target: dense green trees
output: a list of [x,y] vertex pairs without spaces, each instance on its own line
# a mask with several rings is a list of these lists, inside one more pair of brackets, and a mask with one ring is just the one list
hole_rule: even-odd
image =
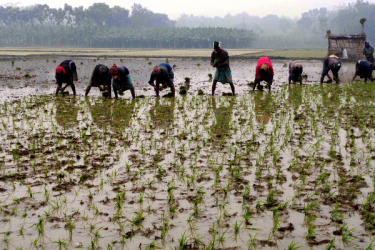
[[82,24],[77,26],[69,25],[53,25],[24,23],[26,24],[16,23],[4,26],[0,26],[0,34],[8,34],[5,36],[0,36],[0,46],[63,46],[86,47],[107,47],[112,48],[116,47],[137,48],[211,48],[213,40],[219,40],[223,42],[227,48],[248,48],[255,37],[251,31],[245,30],[221,28],[140,28],[132,27],[104,27],[83,22]]
[[115,5],[112,9],[106,3],[95,3],[86,10],[82,7],[74,8],[66,4],[63,9],[52,9],[45,5],[38,5],[24,9],[0,6],[0,46],[67,46],[90,47],[116,47],[139,48],[211,48],[213,40],[219,40],[225,43],[227,48],[249,48],[254,38],[254,33],[250,30],[230,28],[175,28],[175,21],[170,20],[167,15],[152,12],[138,4],[134,4],[131,9],[131,16],[128,10]]

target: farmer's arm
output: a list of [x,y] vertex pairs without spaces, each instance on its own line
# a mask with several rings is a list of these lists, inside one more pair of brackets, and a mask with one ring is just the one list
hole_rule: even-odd
[[268,83],[268,86],[271,86],[273,81],[273,75],[271,75],[270,80]]
[[227,53],[224,59],[224,62],[220,64],[219,63],[219,67],[224,67],[229,65],[229,56]]
[[108,73],[107,78],[107,82],[106,82],[108,94],[108,99],[111,99],[111,82],[112,78],[110,74],[111,73]]

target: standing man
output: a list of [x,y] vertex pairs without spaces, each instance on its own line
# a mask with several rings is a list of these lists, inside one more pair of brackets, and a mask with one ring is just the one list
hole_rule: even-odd
[[364,78],[365,84],[367,81],[368,78],[371,82],[373,81],[372,72],[375,68],[375,63],[372,63],[368,61],[362,60],[361,60],[356,63],[356,71],[353,77],[352,82],[358,76],[360,76],[360,78]]
[[374,63],[374,48],[371,46],[370,45],[368,41],[366,41],[362,51],[364,56],[366,57],[366,60],[372,63]]
[[111,98],[111,79],[113,79],[113,84],[112,84],[116,100],[117,98],[118,100],[118,92],[122,94],[125,90],[130,90],[132,95],[133,101],[135,98],[135,92],[134,87],[132,84],[132,79],[131,79],[129,70],[125,67],[121,65],[118,66],[114,64],[109,70],[109,73],[107,79],[108,93],[108,98]]
[[299,63],[295,61],[291,61],[289,65],[289,84],[290,84],[292,80],[295,83],[299,81],[302,86],[302,76],[303,68],[302,64]]
[[[171,91],[173,97],[175,97],[175,88],[173,83],[174,75],[173,71],[169,64],[163,63],[158,65],[160,66],[155,66],[151,74],[150,79],[148,83],[152,86],[154,87],[156,94],[157,97],[159,97],[159,92],[160,84],[161,84],[163,88],[170,87]],[[155,86],[154,81],[156,81],[156,85]]]
[[64,60],[56,69],[55,77],[57,85],[58,85],[56,91],[56,95],[58,95],[63,83],[66,83],[65,87],[61,88],[63,92],[66,88],[66,87],[70,85],[72,89],[74,95],[76,95],[75,86],[73,82],[78,80],[77,72],[75,63],[71,60]]
[[266,81],[269,88],[269,91],[271,91],[271,87],[273,80],[274,73],[273,68],[273,67],[269,58],[267,57],[261,57],[258,61],[256,68],[256,74],[254,83],[253,90],[255,90],[255,87],[262,81]]
[[320,83],[322,84],[324,80],[325,75],[326,76],[332,81],[332,79],[329,74],[329,71],[332,71],[333,77],[337,84],[339,83],[338,72],[340,70],[341,66],[341,62],[337,61],[338,57],[334,55],[329,56],[324,59],[323,67],[323,71],[322,71]]
[[229,83],[231,88],[232,94],[235,95],[235,88],[233,83],[231,71],[229,63],[229,55],[227,51],[223,49],[221,49],[221,43],[220,43],[216,41],[214,43],[214,50],[211,55],[211,65],[216,68],[216,70],[212,87],[212,96],[214,96],[217,82],[221,82],[223,84]]
[[105,86],[107,89],[109,93],[110,91],[110,86],[107,85],[107,78],[109,73],[109,69],[105,65],[99,64],[94,68],[94,69],[91,76],[90,82],[86,89],[85,96],[87,96],[91,89],[91,87],[98,87],[100,91],[101,92],[105,90]]

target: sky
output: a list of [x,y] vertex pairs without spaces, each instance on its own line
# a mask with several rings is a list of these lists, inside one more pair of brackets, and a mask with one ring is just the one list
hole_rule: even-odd
[[[138,0],[134,3],[138,3],[154,12],[167,14],[172,19],[176,19],[182,14],[202,15],[211,17],[218,16],[222,17],[229,13],[236,14],[246,12],[252,15],[257,15],[261,17],[271,14],[275,14],[279,16],[286,16],[292,18],[299,18],[303,12],[316,8],[326,7],[330,9],[346,5],[357,0],[232,0],[228,1],[218,0],[191,0],[187,1],[175,0],[164,0],[160,1],[154,0]],[[86,8],[96,2],[104,2],[111,6],[117,5],[125,8],[130,9],[135,0],[116,0],[94,1],[72,0],[62,0],[58,1],[42,0],[0,0],[0,5],[15,4],[18,6],[28,6],[36,4],[47,4],[51,7],[56,8],[63,7],[65,3],[74,7],[83,6]]]

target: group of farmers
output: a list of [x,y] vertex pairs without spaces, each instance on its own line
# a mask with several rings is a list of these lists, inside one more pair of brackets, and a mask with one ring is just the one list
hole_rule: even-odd
[[[130,90],[133,100],[135,97],[135,92],[129,70],[124,66],[118,65],[114,65],[109,68],[101,64],[97,64],[94,69],[91,76],[90,82],[86,89],[85,96],[90,92],[91,87],[98,87],[100,91],[108,91],[108,98],[111,98],[111,88],[113,88],[115,98],[118,98],[118,93],[122,94],[125,90]],[[221,48],[221,43],[214,41],[214,50],[211,55],[211,64],[216,70],[212,86],[212,94],[214,96],[217,82],[220,82],[224,84],[229,83],[233,95],[235,95],[235,88],[233,83],[229,60],[229,55],[227,51]],[[169,64],[163,63],[153,68],[148,84],[149,83],[154,89],[158,97],[160,86],[164,88],[169,87],[174,98],[175,94],[175,88],[173,83],[174,75],[172,67]],[[78,81],[76,66],[72,60],[65,60],[57,67],[55,76],[57,85],[56,96],[60,90],[64,91],[67,86],[71,86],[74,95],[76,95],[74,81]],[[361,60],[356,63],[356,69],[353,80],[358,76],[367,80],[373,81],[372,72],[375,68],[374,57],[374,48],[366,41],[363,51],[366,60]],[[257,63],[253,90],[263,81],[267,82],[267,86],[271,91],[271,86],[273,81],[274,71],[269,57],[261,57]],[[331,70],[334,80],[339,83],[338,73],[341,67],[341,63],[336,55],[330,55],[324,59],[320,82],[322,84],[326,75],[332,82],[332,77],[328,74]],[[300,82],[302,85],[302,77],[303,67],[301,63],[294,61],[289,63],[289,84],[292,82]],[[67,84],[62,88],[63,83]]]

